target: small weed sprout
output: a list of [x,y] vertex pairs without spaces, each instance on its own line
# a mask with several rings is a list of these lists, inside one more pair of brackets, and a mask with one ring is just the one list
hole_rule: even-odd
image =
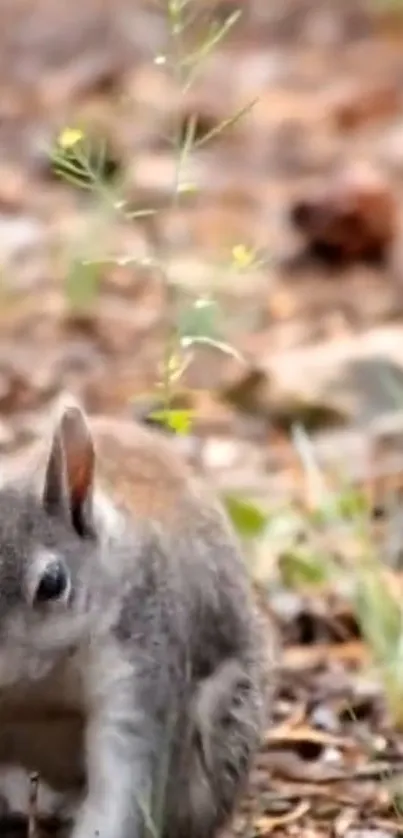
[[[176,432],[185,433],[189,430],[191,416],[189,412],[170,409],[174,391],[190,362],[197,346],[207,345],[221,352],[229,353],[242,360],[231,345],[223,338],[217,302],[207,297],[193,299],[190,303],[181,299],[181,292],[163,255],[153,246],[153,252],[140,260],[135,257],[124,260],[125,264],[142,265],[161,280],[164,297],[164,319],[166,323],[166,336],[157,385],[162,398],[163,407],[157,418]],[[102,231],[111,221],[111,213],[128,222],[157,213],[150,207],[132,213],[125,198],[123,178],[111,181],[103,176],[107,151],[106,144],[90,140],[81,126],[70,126],[61,132],[52,154],[53,169],[58,175],[79,188],[92,191],[97,200],[99,209],[91,234],[91,240],[102,242]],[[154,62],[164,72],[169,73],[182,97],[186,95],[203,70],[204,63],[240,19],[241,10],[231,14],[222,22],[210,21],[201,40],[194,46],[195,38],[186,38],[196,23],[204,16],[197,0],[168,0],[165,4],[169,35],[166,52],[155,57]],[[236,124],[254,105],[251,101],[200,137],[197,134],[197,116],[188,116],[184,129],[179,107],[177,123],[172,140],[175,163],[171,194],[167,209],[176,210],[184,196],[188,199],[199,190],[196,183],[189,181],[185,174],[190,156]],[[100,268],[107,263],[122,263],[119,257],[89,256],[85,241],[72,256],[66,284],[66,297],[72,308],[89,310],[97,295]],[[229,258],[231,272],[242,273],[258,269],[264,261],[254,249],[242,243],[235,243]],[[190,41],[193,45],[191,49],[186,46]]]

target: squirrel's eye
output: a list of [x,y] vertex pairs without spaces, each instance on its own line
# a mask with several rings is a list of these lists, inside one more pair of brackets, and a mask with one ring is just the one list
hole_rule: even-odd
[[59,561],[53,561],[43,571],[36,590],[35,597],[35,602],[43,602],[61,599],[65,594],[69,585],[69,577],[66,567]]

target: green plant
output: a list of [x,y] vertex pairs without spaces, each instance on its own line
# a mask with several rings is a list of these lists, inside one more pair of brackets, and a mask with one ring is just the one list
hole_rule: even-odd
[[[102,242],[112,218],[117,214],[124,222],[133,223],[140,218],[157,214],[152,207],[131,211],[125,198],[124,178],[105,177],[106,143],[90,139],[82,127],[67,127],[60,135],[51,155],[54,171],[74,185],[91,192],[97,198],[93,226],[84,240],[77,243],[70,257],[66,286],[67,299],[72,309],[88,311],[96,300],[101,269],[108,263],[123,262],[119,257],[94,250],[94,242]],[[140,265],[159,279],[163,288],[165,333],[163,356],[158,376],[157,386],[162,397],[163,408],[153,417],[179,432],[187,432],[191,418],[190,413],[170,410],[172,395],[198,346],[207,345],[221,352],[238,355],[223,334],[222,320],[217,302],[208,297],[197,297],[185,301],[164,254],[155,248],[146,257],[125,259],[126,264]],[[212,14],[206,22],[202,5],[196,0],[167,0],[164,4],[168,21],[169,39],[166,52],[155,57],[155,64],[172,77],[181,98],[185,97],[203,69],[204,63],[240,19],[241,11],[232,12],[224,21],[217,22]],[[186,195],[186,201],[197,192],[197,185],[188,181],[186,171],[190,157],[231,127],[253,106],[253,102],[247,104],[202,135],[198,136],[196,115],[188,116],[184,129],[179,107],[172,143],[175,167],[169,206],[164,208],[175,210]],[[262,259],[254,248],[235,242],[230,257],[231,270],[239,272],[249,271],[261,265]]]
[[379,13],[386,12],[398,13],[399,15],[403,13],[403,0],[371,0],[372,6],[375,11]]
[[[381,558],[381,549],[373,529],[369,502],[363,491],[340,480],[333,486],[316,463],[311,443],[307,435],[300,428],[294,439],[306,473],[309,506],[305,511],[304,527],[306,539],[302,546],[295,540],[288,547],[286,558],[286,583],[321,584],[328,581],[347,598],[370,652],[375,669],[383,685],[389,709],[397,727],[403,729],[403,608],[401,592],[398,582],[391,584],[391,578]],[[336,541],[338,555],[335,561],[332,546]]]
[[340,478],[331,480],[316,461],[313,445],[302,427],[296,427],[293,432],[294,443],[302,464],[305,481],[305,497],[303,502],[289,502],[278,508],[264,511],[253,503],[231,497],[227,507],[234,523],[242,537],[257,544],[257,552],[262,554],[258,577],[266,585],[268,581],[288,588],[321,593],[329,589],[346,599],[357,621],[361,634],[369,649],[374,669],[382,684],[389,709],[396,726],[403,730],[403,604],[402,591],[382,562],[382,553],[373,528],[370,507],[367,496],[359,487],[355,487]]

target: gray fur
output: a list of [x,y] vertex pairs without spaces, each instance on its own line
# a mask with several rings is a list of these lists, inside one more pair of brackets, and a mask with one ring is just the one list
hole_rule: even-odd
[[[73,456],[63,436],[74,430],[74,445],[92,444],[83,414],[73,406],[63,427],[63,415],[57,427],[57,459],[45,471],[45,486],[28,477],[0,488],[0,768],[10,764],[38,771],[50,788],[77,794],[80,801],[71,838],[140,838],[149,817],[164,838],[211,838],[228,819],[243,788],[266,723],[267,688],[272,683],[274,660],[273,636],[265,637],[253,603],[247,572],[226,519],[205,486],[181,468],[171,476],[179,498],[171,521],[118,508],[98,487],[93,470],[93,456],[88,456],[84,482],[74,481],[64,457]],[[55,602],[36,604],[32,596],[48,557],[57,554],[69,573],[69,595]],[[166,446],[149,431],[140,430],[148,451]],[[74,493],[75,517],[68,518],[70,491]],[[176,469],[169,454],[165,469]],[[91,521],[91,528],[82,529],[82,520]]]

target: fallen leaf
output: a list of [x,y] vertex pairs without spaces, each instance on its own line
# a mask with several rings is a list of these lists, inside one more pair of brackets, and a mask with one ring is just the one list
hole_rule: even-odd
[[300,801],[293,810],[285,814],[276,817],[270,816],[263,816],[254,821],[253,824],[257,835],[263,836],[271,832],[276,828],[297,821],[305,815],[309,810],[311,804],[307,801]]
[[346,750],[355,750],[357,746],[354,740],[332,734],[323,730],[312,728],[306,725],[301,725],[297,727],[289,726],[286,722],[276,728],[271,729],[266,733],[265,740],[266,745],[291,742],[310,742],[326,746],[331,746]]

